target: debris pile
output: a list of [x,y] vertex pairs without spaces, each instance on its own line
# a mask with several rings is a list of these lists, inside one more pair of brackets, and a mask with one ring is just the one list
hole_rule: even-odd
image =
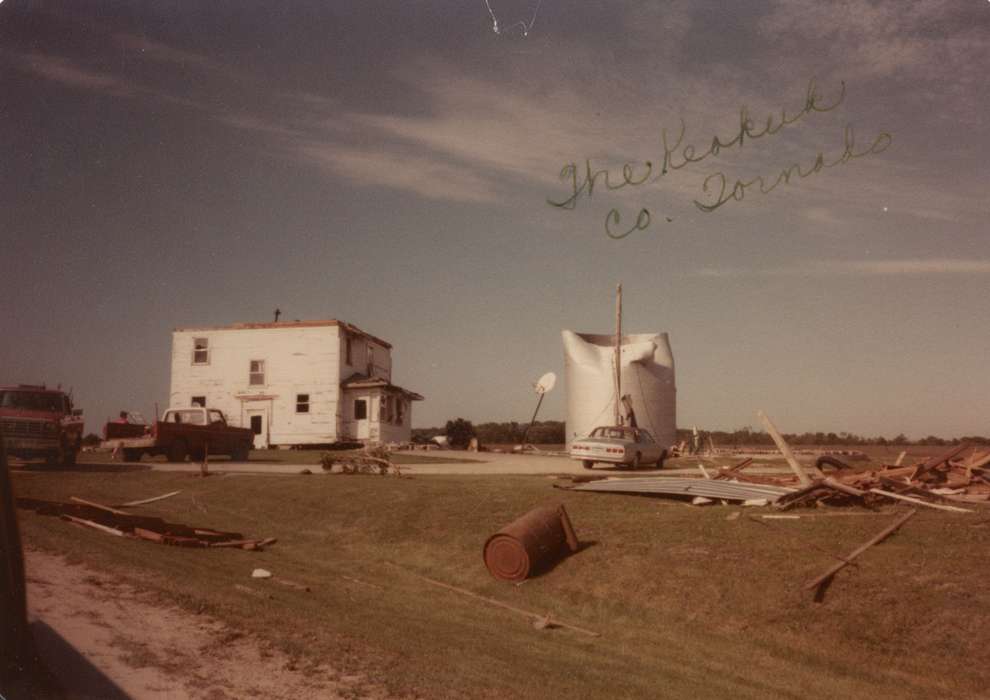
[[855,470],[834,456],[822,455],[809,472],[793,461],[794,474],[756,474],[744,471],[753,464],[751,457],[714,472],[701,467],[703,478],[654,477],[630,478],[573,477],[572,490],[691,497],[695,504],[736,501],[753,503],[760,498],[782,510],[803,506],[838,506],[859,505],[871,508],[893,500],[954,512],[971,512],[966,508],[951,504],[990,504],[990,450],[981,451],[965,443],[910,466],[900,466],[903,453],[896,464],[870,469]]
[[366,447],[360,451],[343,453],[325,452],[321,457],[321,465],[325,472],[345,474],[372,474],[383,475],[392,474],[401,477],[401,469],[391,459],[389,451],[383,447]]
[[[72,503],[50,501],[28,498],[17,498],[17,507],[32,510],[41,515],[56,516],[73,524],[98,530],[104,533],[121,537],[132,537],[167,545],[191,547],[234,547],[247,550],[259,550],[276,542],[276,538],[246,539],[242,533],[220,531],[209,528],[197,527],[168,522],[158,517],[137,515],[118,509],[133,504],[123,504],[117,507],[108,506],[71,496]],[[144,501],[161,500],[157,498]]]
[[990,451],[980,451],[965,443],[911,466],[883,465],[879,468],[856,471],[849,470],[847,465],[832,457],[820,457],[815,466],[820,469],[829,466],[838,469],[831,476],[814,481],[809,485],[778,500],[777,505],[783,509],[820,503],[831,505],[859,504],[872,507],[889,499],[897,500],[938,509],[963,512],[968,509],[946,504],[951,502],[973,504],[990,503]]

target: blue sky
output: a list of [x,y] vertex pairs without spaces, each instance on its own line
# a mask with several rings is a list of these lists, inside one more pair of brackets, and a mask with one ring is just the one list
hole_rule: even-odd
[[[459,415],[474,420],[525,420],[536,402],[530,384],[546,371],[563,371],[560,329],[607,333],[612,326],[614,285],[623,282],[629,332],[669,331],[676,363],[679,425],[727,429],[756,425],[755,410],[762,407],[785,432],[816,430],[911,436],[987,434],[990,263],[987,224],[990,3],[971,0],[900,2],[517,2],[68,3],[7,0],[0,5],[0,237],[2,241],[0,382],[60,382],[73,388],[93,430],[122,407],[144,410],[166,402],[172,327],[268,320],[277,306],[287,319],[340,318],[394,343],[395,380],[428,398],[414,409],[414,424],[427,427]],[[663,161],[663,130],[704,152],[715,135],[725,144],[739,131],[740,107],[758,124],[802,111],[812,79],[823,103],[840,104],[640,186],[596,190],[569,211],[547,204],[570,195],[563,167],[608,169],[616,183],[626,162],[638,173]],[[773,181],[784,168],[839,160],[850,124],[860,152],[885,133],[890,147],[782,185],[765,196],[755,189],[707,214],[693,203],[713,201],[703,182]],[[617,241],[606,236],[605,219],[614,208],[627,228],[646,207],[651,225]],[[564,418],[563,385],[543,404],[545,417]]]

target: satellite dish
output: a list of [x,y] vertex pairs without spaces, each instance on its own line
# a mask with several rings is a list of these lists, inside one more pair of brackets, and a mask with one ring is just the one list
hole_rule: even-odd
[[554,388],[556,381],[556,375],[552,372],[548,372],[542,376],[534,386],[534,389],[537,394],[542,395],[549,392]]

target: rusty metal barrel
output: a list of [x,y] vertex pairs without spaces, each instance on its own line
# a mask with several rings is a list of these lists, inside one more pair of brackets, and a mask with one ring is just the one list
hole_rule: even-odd
[[520,581],[545,568],[569,552],[578,551],[578,541],[569,518],[563,505],[540,507],[530,511],[502,528],[485,542],[483,553],[485,564],[495,578],[508,581]]

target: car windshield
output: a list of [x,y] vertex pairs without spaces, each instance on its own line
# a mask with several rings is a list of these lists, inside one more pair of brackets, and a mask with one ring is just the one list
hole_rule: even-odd
[[172,422],[196,425],[204,425],[204,415],[202,411],[194,410],[181,410],[173,412],[172,417]]
[[614,426],[612,427],[602,427],[596,428],[592,433],[590,437],[632,440],[634,439],[634,432],[628,428]]
[[0,395],[0,408],[54,412],[60,412],[64,410],[63,398],[61,394],[49,392],[17,391],[2,391]]

